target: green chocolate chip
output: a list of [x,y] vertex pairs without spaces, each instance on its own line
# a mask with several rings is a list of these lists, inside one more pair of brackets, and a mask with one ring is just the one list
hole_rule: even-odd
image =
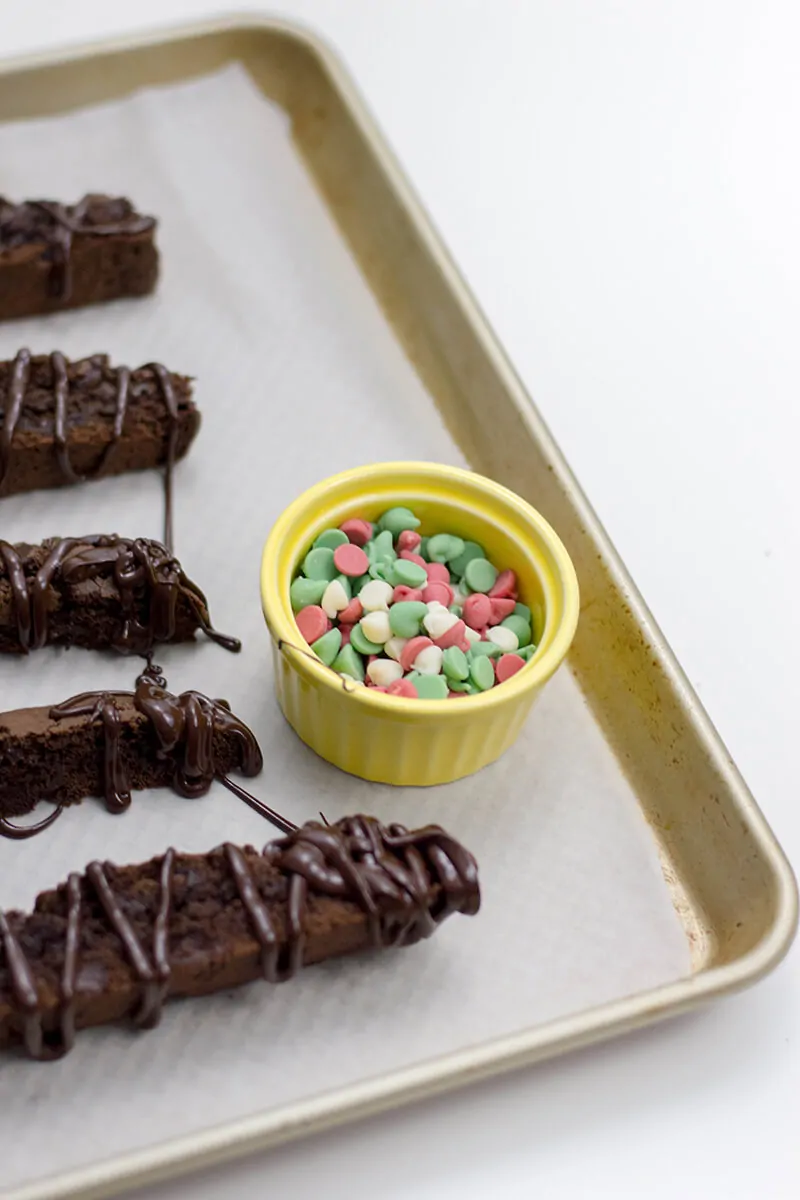
[[468,680],[459,680],[448,677],[448,681],[449,689],[454,692],[459,692],[469,694],[475,694],[477,690],[473,683]]
[[363,664],[359,656],[350,643],[341,649],[331,665],[338,673],[348,675],[353,678],[363,682],[365,675]]
[[435,535],[429,538],[427,547],[428,559],[432,562],[445,563],[457,557],[463,552],[465,544],[463,540],[453,535],[444,533]]
[[395,585],[403,585],[415,588],[420,588],[425,586],[427,582],[427,573],[424,567],[410,560],[399,558],[393,564],[393,581]]
[[348,601],[352,599],[353,592],[352,591],[352,582],[349,577],[340,574],[336,577],[338,582],[341,584]]
[[360,654],[367,655],[374,655],[382,652],[383,646],[375,643],[366,637],[359,623],[352,627],[350,643]]
[[466,656],[458,646],[452,646],[444,650],[442,666],[444,673],[451,680],[463,681],[469,677],[469,665]]
[[447,680],[441,675],[427,675],[413,670],[407,677],[416,689],[419,699],[430,700],[446,699],[448,693]]
[[398,637],[408,638],[416,636],[420,633],[421,622],[428,612],[427,605],[421,601],[403,601],[392,604],[389,609],[390,626],[393,634]]
[[290,589],[290,600],[293,611],[297,612],[309,605],[319,605],[328,583],[326,579],[314,580],[300,576],[292,582]]
[[313,548],[326,548],[334,550],[340,545],[346,544],[349,540],[346,534],[336,528],[331,528],[323,531],[315,540],[313,544]]
[[352,591],[352,595],[358,596],[363,588],[365,586],[372,581],[372,577],[368,573],[351,582]]
[[429,537],[422,537],[420,545],[418,548],[417,553],[428,562],[428,547]]
[[400,506],[386,511],[379,519],[377,523],[379,530],[388,532],[391,538],[395,538],[402,532],[406,530],[414,530],[420,525],[420,521],[410,509]]
[[481,657],[498,658],[504,651],[493,642],[485,641],[481,641],[471,645],[467,655],[468,659],[470,663]]
[[341,631],[337,628],[333,628],[312,643],[311,648],[321,661],[328,667],[332,666],[341,648],[342,638]]
[[466,567],[471,560],[479,558],[485,558],[485,552],[482,546],[475,542],[469,541],[464,541],[462,552],[449,561],[449,566],[451,573],[460,577],[464,574]]
[[331,548],[322,548],[311,549],[306,556],[302,569],[305,576],[311,580],[324,580],[328,582],[332,581],[339,573],[334,563],[334,552]]
[[482,558],[474,558],[467,564],[464,574],[464,578],[470,589],[474,592],[488,593],[497,579],[498,571],[489,560]]
[[394,575],[394,563],[387,561],[379,561],[371,564],[369,568],[369,577],[372,579],[378,579],[382,581],[391,583],[394,587],[393,579]]
[[501,622],[501,626],[510,630],[518,637],[518,646],[523,647],[530,644],[532,639],[531,632],[531,627],[528,621],[523,617],[515,614],[511,614]]
[[449,611],[455,615],[461,619],[463,610],[461,605],[457,604],[454,604],[449,607]]
[[516,603],[513,611],[513,615],[520,616],[524,618],[529,624],[532,624],[532,618],[531,609],[526,605],[522,603]]
[[382,530],[376,537],[371,544],[371,551],[368,555],[370,562],[381,562],[392,561],[396,559],[397,555],[393,545],[392,533],[388,530]]
[[517,650],[516,653],[527,662],[531,659],[536,652],[537,647],[533,645],[528,645]]
[[487,656],[481,656],[474,659],[470,665],[470,677],[473,683],[482,691],[488,690],[495,684],[495,674],[493,666],[490,660]]

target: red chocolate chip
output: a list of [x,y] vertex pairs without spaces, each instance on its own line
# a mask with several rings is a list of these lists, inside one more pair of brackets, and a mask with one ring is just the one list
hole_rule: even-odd
[[347,543],[337,547],[334,551],[333,559],[336,569],[342,574],[352,577],[359,577],[367,573],[369,568],[369,560],[363,549],[351,543]]
[[402,678],[392,682],[386,689],[387,694],[412,698],[418,698],[418,694],[413,684],[406,678]]
[[421,538],[420,534],[413,530],[403,530],[399,535],[397,542],[397,546],[398,552],[408,551],[416,552],[421,543]]
[[489,622],[490,625],[496,625],[514,612],[516,601],[512,598],[494,598],[490,597],[491,603],[491,614]]
[[453,596],[453,591],[447,583],[436,581],[427,585],[422,591],[421,595],[422,599],[425,603],[429,603],[433,601],[438,601],[446,607],[449,607],[452,602]]
[[413,588],[406,585],[397,585],[394,589],[392,597],[392,603],[408,601],[421,601],[423,596],[422,590],[418,588]]
[[372,537],[373,531],[373,527],[371,523],[365,520],[355,518],[344,521],[339,527],[341,531],[348,537],[350,543],[362,548]]
[[300,610],[294,617],[299,630],[306,642],[310,644],[322,637],[328,628],[328,618],[323,609],[317,605],[309,605]]
[[433,641],[428,637],[419,635],[408,640],[402,650],[399,661],[404,671],[410,671],[416,658],[421,651],[433,645]]
[[352,625],[358,622],[363,615],[363,607],[362,603],[358,597],[354,597],[350,602],[345,609],[341,610],[337,617],[340,624]]
[[446,649],[454,645],[466,651],[469,644],[466,639],[465,632],[465,624],[463,620],[459,620],[449,629],[444,632],[439,638],[435,639],[435,644],[441,648]]
[[489,596],[495,598],[517,598],[516,583],[516,576],[514,570],[506,569],[499,574],[489,592]]
[[505,682],[525,666],[525,660],[513,653],[506,653],[496,660],[495,667],[496,677],[499,683]]
[[476,593],[466,598],[462,612],[463,618],[467,625],[474,630],[482,630],[487,624],[491,617],[491,602],[488,596],[481,593]]
[[429,583],[438,582],[448,584],[450,583],[450,573],[446,565],[434,562],[425,564]]
[[341,625],[339,626],[342,637],[342,648],[350,643],[351,634],[353,626],[351,625]]

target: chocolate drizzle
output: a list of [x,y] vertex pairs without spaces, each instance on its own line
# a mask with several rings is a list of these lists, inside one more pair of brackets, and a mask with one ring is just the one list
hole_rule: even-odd
[[[304,965],[310,898],[328,897],[352,902],[367,916],[371,945],[381,948],[411,944],[429,936],[452,913],[476,914],[481,904],[476,862],[467,850],[437,825],[410,832],[400,825],[383,826],[374,818],[357,815],[327,826],[311,822],[265,847],[262,855],[286,880],[285,917],[276,923],[274,898],[267,902],[256,883],[245,852],[228,842],[222,849],[250,928],[261,949],[261,974],[273,984],[293,977]],[[171,848],[160,862],[159,891],[149,953],[132,924],[124,897],[116,895],[108,867],[94,861],[86,870],[85,885],[97,898],[106,919],[122,943],[123,952],[139,989],[132,1018],[140,1029],[157,1025],[171,981],[170,928],[175,875],[180,871],[179,858]],[[58,1007],[58,1034],[46,1035],[42,1026],[45,1012],[35,974],[19,939],[0,909],[0,942],[8,971],[12,999],[21,1016],[24,1047],[33,1059],[53,1059],[70,1050],[74,1040],[78,969],[82,939],[81,879],[71,874],[68,881],[65,946]],[[142,917],[142,905],[136,902],[137,917]]]
[[115,698],[132,699],[135,708],[148,719],[158,742],[158,755],[171,766],[171,787],[182,796],[194,798],[205,794],[218,774],[214,754],[214,735],[219,731],[233,736],[239,746],[241,771],[251,777],[261,770],[263,761],[258,744],[251,730],[232,713],[226,701],[211,699],[197,692],[188,691],[177,696],[167,691],[165,680],[156,666],[149,665],[137,680],[135,692],[101,692],[80,694],[50,710],[50,717],[54,720],[87,715],[102,722],[104,755],[104,799],[109,813],[123,812],[131,803],[131,784],[121,751],[122,724]]
[[0,816],[0,836],[4,837],[9,840],[26,840],[42,832],[51,826],[56,821],[63,811],[63,805],[59,804],[54,811],[41,821],[33,825],[27,826],[20,826]]
[[[104,475],[123,433],[128,404],[131,374],[129,368],[122,366],[117,369],[115,412],[111,438],[95,468],[89,473],[81,475],[75,471],[70,458],[67,432],[69,395],[68,360],[57,350],[49,355],[54,396],[54,441],[56,457],[63,477],[69,484],[99,479]],[[172,475],[176,459],[179,425],[179,406],[170,374],[162,364],[150,363],[139,369],[151,371],[157,381],[168,419],[168,434],[165,459],[164,485],[165,501],[164,544],[171,553],[173,545]],[[23,409],[31,372],[32,353],[23,347],[13,361],[0,440],[0,487],[8,471],[14,439]]]
[[49,285],[50,294],[58,300],[67,301],[72,293],[72,249],[75,236],[99,237],[137,235],[150,231],[155,225],[155,218],[138,214],[127,199],[89,193],[73,206],[45,200],[30,200],[16,205],[0,196],[0,251],[31,243],[41,242],[52,262]]
[[[20,648],[25,652],[42,648],[48,642],[50,605],[49,589],[59,579],[68,585],[111,574],[119,594],[123,617],[121,631],[112,648],[122,653],[148,655],[157,644],[173,640],[176,630],[178,601],[182,598],[187,602],[199,626],[211,640],[236,653],[242,648],[239,640],[217,632],[211,625],[205,596],[185,575],[177,559],[160,543],[147,539],[127,539],[112,535],[91,535],[56,541],[43,564],[32,579],[27,579],[17,547],[0,539],[0,562],[8,576]],[[142,609],[145,615],[144,623],[137,618]]]
[[170,976],[167,937],[171,900],[172,875],[175,851],[170,848],[162,860],[160,876],[160,900],[153,931],[152,961],[143,947],[132,925],[118,901],[101,864],[95,861],[87,867],[86,876],[93,886],[111,926],[120,938],[131,966],[142,986],[141,1003],[133,1015],[134,1024],[143,1029],[153,1028],[159,1023],[164,999]]

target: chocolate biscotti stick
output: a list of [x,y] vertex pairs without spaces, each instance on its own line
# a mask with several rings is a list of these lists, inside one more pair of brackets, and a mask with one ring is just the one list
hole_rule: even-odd
[[57,351],[47,355],[34,355],[22,348],[13,360],[0,362],[0,496],[39,489],[57,487],[137,470],[165,467],[166,506],[164,543],[171,549],[171,473],[173,465],[186,454],[200,426],[200,415],[193,402],[191,380],[154,363],[132,370],[124,366],[112,367],[106,354],[70,361]]
[[155,218],[138,213],[126,198],[89,194],[73,206],[52,201],[30,200],[16,204],[0,196],[0,320],[53,312],[124,297],[145,295],[153,291],[158,277],[159,258],[154,239],[156,224]]
[[147,655],[157,644],[191,641],[198,630],[234,652],[241,648],[239,641],[217,632],[212,628],[205,595],[184,573],[179,562],[160,543],[146,539],[129,539],[111,535],[93,535],[71,538],[51,538],[38,545],[11,544],[0,539],[0,653],[24,653],[49,645],[63,645]]
[[12,825],[8,819],[30,813],[42,799],[58,805],[57,812],[90,796],[102,796],[109,811],[118,813],[130,806],[132,789],[171,787],[180,794],[194,798],[207,792],[213,780],[235,770],[251,778],[259,773],[264,763],[254,733],[233,714],[225,701],[213,700],[195,691],[172,695],[157,667],[149,666],[137,680],[135,692],[97,692],[78,695],[57,706],[22,709],[0,714],[0,836],[25,837],[31,830]]
[[57,889],[38,896],[33,914],[0,913],[0,1045],[21,1044],[33,1059],[54,1059],[71,1049],[76,1030],[129,1018],[141,1029],[157,1025],[164,1000],[223,991],[261,977],[274,984],[289,979],[306,965],[369,948],[407,946],[427,937],[452,913],[476,914],[480,904],[477,865],[467,850],[436,825],[410,832],[398,824],[385,827],[372,817],[355,816],[327,826],[311,822],[267,846],[263,852],[227,844],[204,855],[166,854],[141,865],[122,867],[94,862]]

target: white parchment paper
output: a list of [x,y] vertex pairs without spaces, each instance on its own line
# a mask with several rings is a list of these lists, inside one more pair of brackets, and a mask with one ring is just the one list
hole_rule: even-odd
[[[433,940],[412,950],[319,966],[282,988],[257,984],[229,995],[167,1006],[161,1028],[144,1036],[119,1028],[83,1033],[70,1057],[51,1066],[6,1057],[0,1064],[0,1187],[81,1164],[375,1075],[688,974],[688,950],[662,878],[655,847],[633,797],[566,670],[551,683],[517,745],[502,761],[471,780],[425,791],[397,790],[351,779],[314,757],[285,725],[273,698],[268,640],[258,601],[260,548],[274,518],[301,490],[334,471],[383,458],[463,461],[360,276],[290,142],[285,116],[266,102],[243,71],[233,68],[205,79],[59,118],[0,128],[0,193],[76,199],[88,189],[129,195],[159,218],[164,275],[156,297],[0,326],[0,357],[11,357],[20,346],[81,356],[103,350],[130,366],[155,359],[194,376],[204,425],[189,457],[176,471],[176,544],[186,571],[206,590],[216,626],[244,638],[238,658],[205,641],[159,654],[174,691],[189,687],[227,698],[258,735],[267,765],[254,789],[299,822],[323,809],[329,819],[360,810],[413,825],[435,819],[465,841],[481,862],[484,904],[478,919],[453,919]],[[167,845],[200,852],[225,840],[265,842],[270,827],[217,786],[195,802],[164,792],[137,794],[127,815],[112,818],[96,800],[66,813],[54,830],[26,844],[0,840],[0,905],[29,907],[36,893],[97,856],[130,863],[164,851]],[[152,473],[0,501],[0,534],[11,541],[92,532],[161,536],[161,478]],[[136,664],[116,657],[44,650],[24,660],[0,661],[3,708],[56,702],[82,689],[130,688]]]

